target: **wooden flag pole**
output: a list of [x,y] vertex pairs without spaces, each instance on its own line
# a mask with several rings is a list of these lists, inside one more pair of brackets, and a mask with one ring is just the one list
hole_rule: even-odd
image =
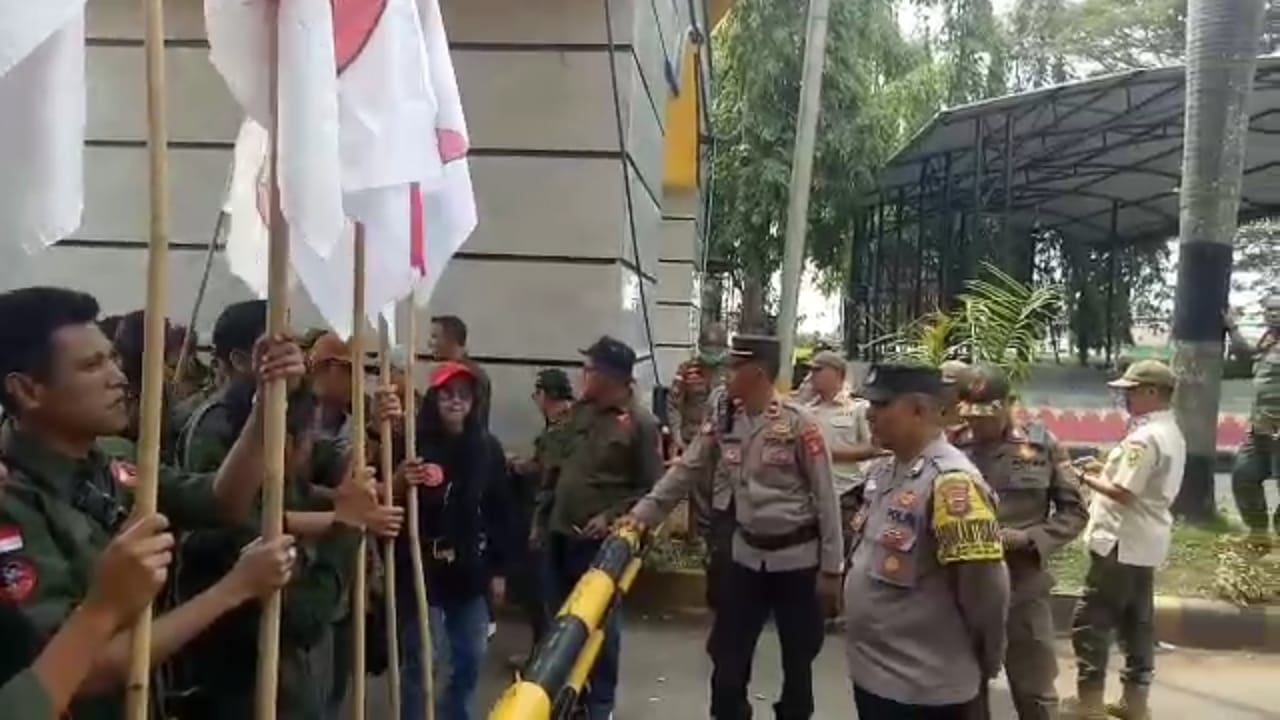
[[[166,95],[163,0],[144,0],[149,166],[150,219],[139,445],[137,457],[138,475],[134,505],[135,518],[155,513],[157,502],[162,405],[164,387],[168,270],[168,199]],[[126,717],[130,720],[147,720],[149,709],[151,659],[152,609],[149,605],[138,617],[132,632],[128,681],[126,689]]]
[[[365,227],[358,222],[355,227],[352,314],[352,335],[350,343],[350,352],[353,359],[351,411],[352,445],[352,460],[354,471],[362,473],[368,462],[366,447],[365,376],[363,365],[365,342]],[[366,583],[367,561],[367,537],[362,534],[358,545],[353,579],[352,614],[352,679],[351,706],[354,720],[364,720],[366,712],[366,623],[367,601]]]
[[[435,720],[433,677],[433,653],[431,641],[424,561],[422,553],[420,521],[417,486],[410,485],[407,495],[409,540],[415,602],[421,651],[422,686],[424,690],[423,702],[428,720]],[[414,295],[409,298],[405,333],[406,359],[406,389],[404,407],[405,459],[417,459],[416,434],[416,373],[417,353],[416,330],[417,308]]]
[[[288,232],[281,208],[279,166],[280,117],[278,79],[279,75],[279,3],[269,3],[271,9],[269,67],[269,90],[272,108],[272,124],[268,146],[269,188],[269,231],[267,333],[272,338],[287,335],[289,257]],[[284,457],[286,434],[287,382],[275,379],[264,387],[263,460],[264,464],[262,534],[267,541],[280,537],[284,531]],[[256,691],[256,720],[272,720],[276,719],[279,670],[279,637],[281,620],[282,594],[278,589],[263,602],[258,639],[258,661]]]
[[[395,539],[388,538],[383,541],[385,614],[388,652],[388,706],[391,718],[400,718],[401,681],[398,662],[399,654],[395,560]],[[388,507],[394,505],[394,495],[393,478],[395,470],[392,423],[388,418],[380,421],[380,450],[383,502]],[[380,318],[380,378],[384,389],[392,386],[390,354],[391,348],[388,325],[385,319]]]

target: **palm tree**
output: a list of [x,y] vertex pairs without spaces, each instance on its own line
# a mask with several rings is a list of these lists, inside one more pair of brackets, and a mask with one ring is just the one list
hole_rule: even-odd
[[1255,74],[1266,0],[1190,0],[1187,26],[1186,108],[1180,205],[1180,260],[1173,321],[1174,369],[1180,379],[1175,401],[1179,423],[1187,439],[1188,454],[1184,481],[1174,510],[1192,519],[1209,520],[1214,516],[1213,477],[1223,352],[1222,312],[1226,308],[1248,130],[1248,102]]

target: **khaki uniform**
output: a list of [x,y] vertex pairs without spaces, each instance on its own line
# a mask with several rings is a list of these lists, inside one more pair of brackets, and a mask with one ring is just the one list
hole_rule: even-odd
[[1054,580],[1047,570],[1049,559],[1082,531],[1088,518],[1076,474],[1064,449],[1042,426],[1034,425],[1025,428],[1011,427],[1003,441],[989,444],[978,443],[968,431],[956,440],[998,496],[997,515],[1001,527],[1025,531],[1032,546],[1005,551],[1012,587],[1008,623],[1005,668],[1019,720],[1057,718],[1058,697],[1053,685],[1057,674],[1050,595]]
[[956,712],[979,696],[988,680],[998,673],[1004,658],[1009,586],[998,530],[993,493],[971,462],[940,435],[913,461],[903,464],[892,458],[877,461],[870,470],[864,492],[866,503],[854,521],[854,545],[845,584],[846,643],[849,667],[860,707],[885,705],[953,708]]
[[823,643],[822,616],[816,594],[817,572],[836,574],[842,569],[842,542],[838,507],[832,482],[830,457],[820,427],[799,404],[777,396],[764,414],[752,418],[745,410],[720,403],[687,451],[645,498],[632,509],[632,515],[651,526],[666,516],[696,483],[711,497],[713,510],[733,519],[732,555],[717,606],[709,647],[714,661],[711,715],[725,720],[748,716],[747,688],[756,643],[766,621],[772,614],[778,630],[784,671],[783,695],[775,708],[780,719],[809,718],[813,712],[812,663]]

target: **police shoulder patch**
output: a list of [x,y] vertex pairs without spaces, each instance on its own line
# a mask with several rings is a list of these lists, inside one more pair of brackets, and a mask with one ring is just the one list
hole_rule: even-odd
[[952,471],[944,473],[934,481],[932,525],[937,542],[937,560],[942,564],[971,561],[1000,560],[1003,556],[998,524],[992,505],[979,487],[975,478],[965,471]]
[[806,451],[811,455],[822,455],[825,451],[825,444],[821,430],[816,424],[807,424],[802,431],[802,435]]

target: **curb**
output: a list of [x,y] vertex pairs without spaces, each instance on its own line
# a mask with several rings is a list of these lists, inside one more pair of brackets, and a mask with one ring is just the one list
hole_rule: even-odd
[[[1215,650],[1244,650],[1280,652],[1280,605],[1240,607],[1221,601],[1171,596],[1156,596],[1154,628],[1156,641],[1182,647]],[[627,595],[626,605],[629,610],[665,617],[701,619],[708,613],[705,604],[705,576],[701,570],[682,570],[660,571],[644,569]],[[1060,635],[1070,635],[1072,613],[1079,596],[1075,593],[1054,593],[1051,603],[1055,628]]]

